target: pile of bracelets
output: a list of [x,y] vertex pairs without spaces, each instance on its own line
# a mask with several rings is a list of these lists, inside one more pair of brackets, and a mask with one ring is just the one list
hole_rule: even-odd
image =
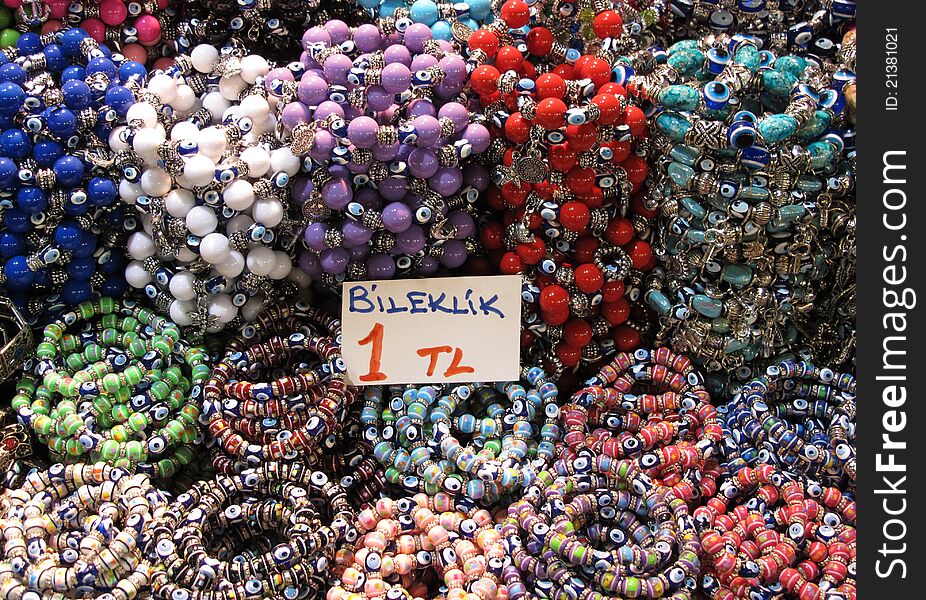
[[633,459],[657,482],[671,488],[676,496],[687,501],[695,501],[713,496],[716,491],[716,480],[721,471],[717,460],[723,433],[721,421],[703,384],[703,379],[690,360],[663,347],[653,350],[639,349],[631,353],[619,353],[577,392],[562,410],[564,451],[559,458],[578,473],[589,466],[589,456],[604,456],[611,460]]
[[826,485],[854,489],[856,470],[855,438],[856,434],[856,380],[851,374],[835,372],[828,368],[819,368],[807,362],[785,361],[767,368],[764,375],[745,384],[729,404],[718,409],[726,420],[726,442],[725,457],[728,469],[769,464],[811,477]]
[[472,157],[488,150],[491,135],[462,94],[468,78],[468,64],[449,42],[434,39],[430,29],[422,23],[402,24],[392,18],[351,28],[338,20],[310,28],[303,37],[302,65],[307,69],[298,82],[283,87],[290,100],[282,112],[282,123],[291,136],[290,146],[294,155],[305,158],[309,176],[293,185],[294,201],[300,203],[308,224],[304,234],[305,249],[299,259],[300,269],[332,288],[342,281],[434,274],[438,269],[458,269],[478,247],[474,203],[490,183],[487,168],[472,163]]
[[[854,600],[857,596],[857,401],[857,45],[853,0],[0,0],[0,574],[0,600],[786,600]],[[501,346],[463,323],[502,297],[462,310],[452,289],[497,276],[520,282],[519,364],[493,381],[466,345],[477,335],[479,359],[496,361]],[[424,384],[419,377],[425,329],[459,346],[445,375]],[[344,294],[356,281],[372,286],[380,311],[365,315]],[[402,359],[381,381],[368,381],[385,357]],[[889,80],[898,53],[889,35],[883,42]],[[417,317],[411,326],[390,324],[398,312]],[[433,303],[411,301],[434,288]],[[450,374],[466,363],[467,382]]]
[[112,128],[124,120],[133,95],[127,86],[137,85],[147,75],[144,66],[113,54],[81,30],[75,29],[41,36],[29,32],[18,38],[15,47],[6,48],[0,71],[0,186],[3,190],[2,220],[0,224],[0,290],[11,298],[32,324],[58,309],[90,299],[94,292],[119,296],[125,291],[124,266],[125,231],[131,220],[118,202],[107,138]]
[[109,141],[122,168],[121,198],[139,211],[139,228],[128,239],[127,250],[132,260],[125,269],[129,285],[141,289],[180,326],[192,326],[198,331],[216,332],[236,322],[253,320],[269,299],[308,286],[308,277],[293,267],[290,252],[300,228],[298,215],[289,211],[288,183],[300,171],[300,160],[275,137],[274,86],[295,77],[289,68],[272,69],[262,56],[220,52],[212,46],[199,45],[165,71],[155,71],[138,94],[138,101],[128,110],[129,125],[116,129]]
[[198,424],[201,411],[202,386],[209,375],[209,357],[205,349],[182,342],[179,328],[169,320],[134,302],[106,297],[82,303],[46,326],[11,402],[21,424],[35,432],[40,442],[48,446],[51,459],[72,462],[87,459],[100,461],[157,478],[170,477],[194,458],[193,447],[203,440]]
[[[228,343],[226,355],[216,363],[204,386],[203,420],[217,447],[213,465],[221,472],[237,472],[270,460],[291,460],[335,445],[345,414],[355,398],[355,390],[347,384],[340,344],[340,320],[305,304],[275,304],[259,315],[253,324],[245,325],[239,335]],[[268,374],[272,379],[262,380]]]
[[190,0],[181,2],[172,2],[164,18],[165,55],[183,54],[199,44],[208,44],[217,47],[231,47],[244,48],[267,57],[290,56],[292,61],[297,59],[303,32],[311,25],[325,22],[331,19],[342,19],[351,24],[363,22],[364,12],[350,0]]
[[490,506],[497,504],[501,498],[518,494],[533,481],[540,466],[553,459],[560,431],[557,387],[538,366],[526,370],[527,389],[518,382],[506,382],[495,385],[465,384],[443,388],[439,386],[367,388],[360,420],[365,439],[373,446],[373,454],[385,469],[385,479],[409,494],[420,492],[432,495],[440,491],[453,498],[463,495],[473,501]]
[[589,460],[586,468],[577,469],[571,461],[560,465],[557,472],[545,471],[539,475],[536,483],[525,491],[525,498],[510,505],[500,531],[507,544],[512,564],[504,569],[503,576],[511,600],[519,600],[532,596],[535,589],[549,597],[581,597],[587,594],[602,594],[608,597],[692,599],[700,567],[701,544],[686,502],[667,487],[655,482],[643,472],[638,463],[628,459],[618,460],[602,455]]
[[326,597],[330,600],[345,600],[362,593],[371,598],[435,598],[459,600],[473,596],[486,600],[505,598],[502,578],[506,555],[503,542],[488,511],[470,506],[462,507],[455,504],[452,496],[443,492],[431,495],[423,493],[396,499],[386,497],[364,506],[358,514],[359,539],[337,551],[333,571],[335,580]]
[[0,493],[0,504],[5,542],[0,568],[5,575],[0,586],[0,595],[11,598],[70,598],[93,597],[105,600],[127,600],[137,597],[151,582],[152,568],[143,559],[136,542],[150,526],[153,516],[167,504],[166,496],[152,485],[148,477],[102,463],[77,463],[72,465],[55,464],[46,469],[31,471],[20,486]]
[[170,0],[89,0],[79,3],[70,3],[65,0],[4,0],[4,4],[16,10],[16,18],[20,27],[31,28],[41,27],[41,33],[49,33],[65,27],[78,27],[100,43],[106,43],[130,60],[145,64],[151,63],[159,56],[157,47],[161,41],[163,12]]
[[220,475],[213,480],[201,481],[169,505],[155,511],[153,521],[137,544],[152,567],[151,590],[154,598],[162,600],[216,597],[293,599],[308,597],[324,588],[329,565],[339,544],[355,542],[358,534],[355,524],[356,516],[347,499],[346,492],[323,472],[312,470],[297,462],[268,460],[237,475]]
[[801,476],[795,476],[768,463],[754,467],[743,467],[732,473],[721,487],[719,494],[693,512],[700,533],[705,565],[700,587],[709,598],[726,600],[783,595],[808,600],[821,600],[836,594],[850,599],[856,596],[856,502],[849,494]]
[[[585,10],[577,10],[568,18],[552,9],[556,3],[539,2],[533,6],[537,18],[529,20],[531,8],[520,0],[508,0],[501,6],[500,18],[474,32],[468,41],[470,62],[475,64],[470,83],[495,136],[489,153],[494,184],[485,196],[491,213],[498,215],[481,229],[481,238],[494,265],[501,273],[525,275],[524,344],[533,353],[542,348],[544,354],[526,360],[557,360],[566,368],[599,360],[613,349],[629,350],[639,346],[644,323],[641,306],[633,307],[631,299],[639,296],[642,273],[655,265],[639,194],[648,171],[644,156],[648,129],[643,111],[629,103],[621,74],[615,82],[612,74],[620,71],[619,52],[636,46],[635,38],[624,32],[643,29],[641,23],[625,22],[617,10],[605,10],[594,16],[590,28]],[[561,43],[556,36],[564,26],[580,27],[583,36],[577,48]]]
[[424,24],[430,28],[434,39],[451,42],[455,41],[464,42],[469,35],[483,24],[494,19],[495,15],[491,0],[470,0],[466,2],[449,2],[445,0],[354,0],[358,6],[372,12],[373,16],[382,19],[407,19],[412,23]]
[[[660,212],[658,235],[665,246],[661,267],[646,281],[646,301],[660,315],[659,339],[690,355],[711,372],[731,372],[742,381],[755,375],[752,365],[792,352],[813,356],[835,346],[846,347],[854,315],[833,313],[831,321],[817,315],[817,328],[807,332],[804,316],[824,304],[816,299],[824,289],[837,303],[841,290],[833,288],[831,275],[854,291],[854,261],[843,258],[854,249],[853,147],[854,131],[845,127],[846,102],[841,88],[856,78],[852,71],[828,69],[814,59],[762,50],[758,38],[739,34],[679,41],[655,59],[657,64],[648,74],[638,70],[629,83],[641,99],[654,102],[659,111],[655,118],[653,153],[662,157],[646,203]],[[832,273],[847,268],[845,275]]]

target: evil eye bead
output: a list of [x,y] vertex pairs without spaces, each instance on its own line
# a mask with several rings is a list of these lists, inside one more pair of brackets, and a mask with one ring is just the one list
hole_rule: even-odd
[[787,32],[788,47],[797,47],[802,48],[811,42],[813,35],[813,30],[811,25],[806,21],[792,25]]
[[722,110],[728,105],[731,97],[731,91],[728,85],[720,81],[708,82],[703,88],[702,93],[707,108],[714,110]]
[[415,72],[412,79],[412,84],[416,86],[426,86],[431,84],[433,80],[431,73],[427,70],[422,69]]
[[422,206],[417,209],[415,213],[416,220],[420,223],[427,223],[432,217],[432,211],[429,207]]
[[570,125],[574,125],[576,126],[581,125],[587,122],[587,115],[584,109],[578,108],[569,108],[566,113],[566,122]]
[[741,150],[754,146],[758,140],[758,134],[754,124],[747,120],[739,120],[731,124],[727,131],[727,138],[730,146]]
[[378,572],[382,565],[382,558],[378,552],[369,552],[366,557],[364,562],[364,566],[368,572]]
[[730,54],[723,48],[718,47],[716,48],[711,48],[707,53],[707,64],[709,72],[714,75],[720,74],[730,61]]
[[721,197],[728,199],[733,199],[737,197],[739,190],[739,185],[735,182],[726,180],[721,182],[719,189],[719,193]]
[[551,259],[544,259],[540,264],[540,270],[544,273],[549,275],[556,272],[556,263]]
[[273,560],[277,563],[284,563],[292,558],[293,554],[292,549],[289,545],[281,544],[276,547],[272,552]]
[[190,140],[184,140],[179,143],[177,148],[178,152],[181,156],[190,156],[198,153],[199,150],[197,142]]

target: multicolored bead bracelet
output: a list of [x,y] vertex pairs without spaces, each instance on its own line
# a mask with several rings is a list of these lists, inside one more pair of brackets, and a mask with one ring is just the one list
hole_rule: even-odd
[[373,454],[386,469],[385,478],[408,493],[422,492],[433,494],[441,491],[453,497],[464,496],[477,503],[492,506],[505,496],[516,495],[534,479],[539,468],[554,458],[555,444],[559,438],[557,388],[541,368],[534,367],[526,370],[527,389],[518,382],[508,382],[490,386],[479,384],[464,384],[449,388],[434,386],[380,389],[375,387],[367,388],[360,421],[365,437],[373,446]]
[[[258,321],[259,326],[245,325],[239,338],[229,344],[227,355],[215,365],[204,387],[204,404],[203,419],[210,433],[225,454],[217,455],[215,465],[222,472],[235,472],[267,460],[293,459],[322,445],[333,448],[347,409],[354,399],[355,391],[346,383],[346,371],[340,351],[340,320],[305,304],[272,306]],[[296,317],[297,329],[281,336],[272,324],[279,316],[284,323],[291,316]],[[270,373],[276,379],[261,381],[262,375]]]
[[37,344],[35,358],[26,362],[26,375],[17,386],[17,394],[11,403],[21,423],[34,431],[42,442],[47,444],[54,460],[74,461],[84,456],[150,475],[154,478],[169,477],[194,458],[190,447],[203,439],[198,427],[202,386],[209,374],[209,355],[204,349],[192,346],[181,340],[179,328],[167,319],[131,301],[104,297],[96,301],[82,303],[45,327],[42,340]]
[[690,502],[716,494],[716,478],[721,473],[717,460],[723,433],[722,422],[703,384],[703,378],[688,358],[674,353],[666,347],[653,350],[638,349],[632,353],[619,353],[578,391],[562,410],[565,447],[560,461],[582,473],[579,466],[587,464],[589,453],[616,459],[629,458],[637,461],[647,474],[660,484],[671,487],[676,496]]
[[525,498],[510,505],[500,530],[512,560],[511,566],[505,568],[504,578],[511,600],[520,600],[533,596],[534,589],[548,596],[582,597],[600,594],[606,597],[669,598],[691,600],[700,568],[701,545],[687,503],[669,488],[654,482],[631,460],[615,460],[602,456],[592,458],[583,473],[542,472],[535,483],[525,491]]
[[132,600],[144,592],[151,581],[152,569],[142,558],[136,543],[149,526],[154,514],[166,504],[166,496],[152,485],[148,477],[102,463],[78,463],[69,465],[55,464],[45,470],[34,470],[28,473],[21,487],[4,490],[0,496],[0,513],[3,519],[4,550],[0,570],[4,575],[0,588],[0,595],[7,598],[62,600],[67,598],[94,597],[104,600]]
[[237,475],[220,475],[213,480],[201,481],[169,505],[155,511],[153,521],[137,543],[154,568],[150,587],[154,598],[162,600],[186,600],[222,597],[286,600],[315,596],[325,585],[329,565],[338,546],[356,541],[358,534],[355,524],[356,516],[348,501],[346,492],[323,472],[309,469],[300,463],[268,460]]
[[413,599],[467,600],[474,598],[493,600],[506,598],[506,587],[502,581],[502,573],[506,555],[500,536],[488,511],[471,507],[465,509],[455,506],[452,496],[439,491],[434,497],[423,493],[397,499],[383,498],[362,508],[358,515],[360,537],[356,542],[338,550],[333,567],[335,582],[326,595],[326,600],[347,600],[357,597],[397,599]]
[[804,600],[822,600],[833,595],[852,599],[856,597],[856,504],[852,497],[833,487],[825,487],[812,480],[783,471],[769,464],[739,469],[723,483],[719,495],[694,511],[705,556],[705,567],[700,586],[710,598],[719,600],[786,595]]
[[732,474],[745,465],[771,464],[792,472],[800,472],[825,484],[845,489],[854,489],[856,469],[855,439],[856,435],[856,380],[851,374],[835,372],[827,368],[818,368],[807,362],[784,361],[767,368],[764,375],[745,384],[739,393],[719,411],[726,419],[727,429],[725,437],[727,468]]

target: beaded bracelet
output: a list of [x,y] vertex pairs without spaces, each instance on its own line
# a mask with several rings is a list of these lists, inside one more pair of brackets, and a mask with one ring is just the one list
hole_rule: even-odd
[[124,119],[133,95],[128,88],[146,75],[143,65],[128,60],[91,40],[83,30],[73,29],[39,36],[30,32],[21,36],[14,47],[3,49],[4,63],[0,68],[0,184],[5,196],[0,208],[0,287],[15,303],[31,324],[64,307],[90,299],[95,292],[119,296],[126,288],[122,273],[125,211],[117,204],[111,157],[105,148],[110,129]]
[[5,544],[0,570],[5,573],[0,592],[4,597],[62,599],[91,596],[105,600],[131,600],[145,590],[151,580],[152,568],[143,560],[137,547],[137,541],[150,524],[153,515],[167,504],[164,494],[152,486],[147,476],[142,474],[132,475],[124,470],[101,463],[90,464],[78,463],[70,465],[56,464],[45,470],[31,470],[20,487],[3,491],[0,495],[0,513],[3,517]]
[[81,3],[69,3],[59,0],[4,0],[7,5],[17,7],[17,20],[22,28],[34,29],[40,26],[43,34],[52,32],[64,27],[77,27],[86,32],[97,42],[110,44],[128,59],[144,65],[160,55],[155,48],[161,40],[161,14],[168,4],[168,0],[153,0],[124,2],[124,0],[93,0]]
[[[638,273],[655,265],[651,247],[646,240],[647,223],[630,215],[631,197],[637,193],[648,172],[645,161],[634,151],[645,146],[646,123],[641,109],[628,105],[626,89],[610,80],[615,56],[605,48],[632,46],[631,27],[609,3],[589,3],[570,15],[550,14],[548,3],[535,4],[536,21],[530,24],[526,37],[520,28],[529,21],[513,7],[525,3],[513,0],[502,5],[503,18],[475,32],[468,42],[473,69],[470,84],[498,141],[493,141],[487,156],[494,165],[493,186],[486,197],[490,209],[503,217],[482,225],[481,238],[501,273],[525,273],[525,349],[545,350],[545,356],[527,356],[532,361],[556,359],[569,369],[583,360],[594,363],[615,346],[625,351],[639,345],[640,331],[631,316],[634,282],[643,281]],[[571,49],[553,36],[570,25],[583,33]],[[505,20],[506,6],[511,17]]]
[[[835,593],[854,599],[856,591],[856,502],[837,488],[823,486],[812,480],[794,476],[769,464],[741,468],[723,483],[719,495],[694,511],[706,560],[700,588],[711,598],[727,600],[752,597],[755,593],[766,597],[786,595],[804,600],[821,600]],[[731,508],[733,501],[740,503]]]
[[[11,403],[21,423],[35,432],[43,443],[47,444],[54,460],[74,461],[84,455],[156,477],[169,477],[193,458],[191,447],[202,439],[196,423],[200,415],[199,401],[203,383],[209,375],[209,356],[205,350],[181,341],[179,329],[167,319],[131,301],[104,297],[96,301],[82,303],[46,327],[33,359],[25,363],[26,374],[17,386],[17,393]],[[83,324],[77,334],[67,332],[79,323]]]
[[813,1],[800,3],[778,3],[761,0],[721,4],[708,0],[670,0],[664,19],[659,25],[661,30],[672,39],[733,31],[748,32],[762,40],[765,47],[775,50],[803,51],[808,53],[825,54],[833,52],[836,38],[835,29],[842,24],[855,19],[855,0],[839,0],[832,2]]
[[745,465],[754,466],[758,463],[771,464],[792,472],[800,472],[825,484],[844,488],[847,482],[854,488],[856,469],[855,439],[856,435],[856,381],[852,374],[835,372],[827,368],[818,368],[807,362],[785,361],[767,368],[764,375],[747,383],[731,402],[719,410],[725,417],[728,430],[725,434],[727,467],[732,474]]
[[180,326],[193,326],[198,333],[213,332],[253,319],[266,302],[308,286],[309,280],[300,270],[293,270],[289,251],[300,228],[298,215],[290,209],[288,194],[289,179],[300,171],[300,161],[274,134],[276,123],[271,83],[294,79],[290,69],[271,69],[268,61],[259,55],[222,54],[213,46],[197,46],[189,56],[176,56],[177,64],[166,71],[156,71],[137,95],[139,100],[128,112],[129,125],[115,129],[109,145],[118,152],[123,169],[120,196],[140,213],[140,227],[128,240],[127,250],[132,259],[125,271],[130,286],[141,289]]
[[[204,388],[204,405],[203,420],[226,456],[217,458],[216,467],[223,471],[237,471],[265,460],[292,459],[321,445],[333,448],[345,411],[353,401],[355,391],[346,384],[346,372],[340,350],[340,321],[306,304],[296,304],[289,306],[272,306],[257,322],[259,326],[245,325],[240,337],[229,344],[226,356],[216,364]],[[274,318],[291,316],[298,317],[299,328],[285,336],[275,334]],[[273,426],[280,429],[269,442],[259,421],[268,417],[280,420]],[[258,378],[268,370],[274,371],[275,380],[262,382]]]
[[[688,358],[671,352],[667,347],[651,350],[638,349],[633,353],[619,353],[573,396],[569,405],[563,407],[564,441],[568,449],[561,456],[562,460],[579,459],[588,452],[616,459],[629,458],[639,461],[648,474],[661,484],[669,486],[677,496],[687,501],[713,496],[716,491],[716,478],[720,473],[717,458],[723,432],[717,410],[710,403],[710,397],[703,384],[703,378]],[[683,470],[676,469],[680,461]],[[596,425],[604,427],[591,430]]]
[[712,386],[721,387],[729,376],[745,382],[768,363],[784,353],[847,359],[845,348],[851,347],[854,307],[854,168],[849,156],[854,131],[838,128],[846,109],[841,87],[855,75],[793,55],[776,57],[771,51],[759,50],[755,37],[736,35],[677,42],[662,59],[664,64],[630,74],[628,84],[641,100],[652,100],[663,110],[654,119],[658,135],[652,149],[663,157],[647,202],[660,211],[658,234],[668,250],[660,256],[663,264],[647,281],[646,301],[659,314],[661,329],[656,339],[690,355],[713,374]]
[[368,21],[370,17],[350,0],[240,0],[192,0],[171,6],[162,20],[166,40],[165,55],[185,54],[198,44],[208,44],[218,48],[229,47],[245,48],[250,52],[268,57],[297,57],[300,49],[300,37],[309,26],[337,19],[352,25]]
[[579,597],[589,594],[602,594],[607,597],[630,597],[691,599],[700,566],[700,543],[686,503],[668,488],[654,482],[632,461],[599,457],[589,457],[588,468],[579,473],[545,471],[539,475],[534,485],[526,490],[524,499],[511,505],[500,529],[513,562],[505,569],[504,578],[511,600],[526,598],[534,588],[549,596],[560,594]]
[[220,475],[213,480],[201,481],[166,507],[156,510],[153,521],[138,540],[139,547],[155,569],[151,581],[152,596],[157,599],[204,598],[230,594],[238,598],[286,598],[313,597],[324,585],[327,569],[338,545],[356,541],[355,515],[342,488],[320,471],[314,471],[297,462],[266,461],[258,467],[233,476]]
[[443,0],[357,0],[357,4],[381,19],[391,19],[397,23],[407,20],[413,23],[426,25],[430,28],[433,39],[451,42],[462,42],[485,22],[490,21],[497,16],[491,0],[473,0],[463,3],[454,3]]
[[[517,382],[499,383],[493,388],[476,384],[465,384],[446,389],[431,386],[388,389],[385,403],[383,390],[373,387],[367,388],[360,420],[365,439],[373,445],[374,456],[386,469],[385,478],[408,493],[423,492],[433,494],[442,491],[454,497],[464,494],[470,500],[493,506],[502,497],[516,494],[533,480],[540,465],[554,458],[554,444],[559,438],[557,396],[559,391],[541,368],[534,367],[525,371],[529,391]],[[507,397],[507,404],[499,402],[503,397]]]
[[[331,600],[344,600],[359,592],[371,597],[402,598],[445,598],[449,600],[461,600],[472,595],[487,600],[506,597],[501,577],[506,554],[489,512],[484,509],[456,507],[451,495],[439,491],[434,497],[423,493],[397,499],[383,498],[362,508],[358,515],[360,535],[356,542],[338,550],[335,556],[333,572],[336,579],[326,596]],[[437,583],[437,594],[428,592],[428,585]]]
[[469,163],[489,147],[489,132],[462,93],[468,76],[466,62],[446,41],[433,40],[430,28],[418,22],[403,28],[391,21],[352,28],[325,25],[311,28],[304,34],[302,63],[307,71],[290,91],[291,101],[283,110],[282,123],[292,135],[291,150],[298,156],[307,156],[309,178],[294,184],[294,194],[309,222],[304,234],[306,250],[300,257],[300,268],[332,288],[345,279],[386,279],[405,274],[432,275],[438,268],[457,269],[477,250],[474,202],[489,183],[486,168]]

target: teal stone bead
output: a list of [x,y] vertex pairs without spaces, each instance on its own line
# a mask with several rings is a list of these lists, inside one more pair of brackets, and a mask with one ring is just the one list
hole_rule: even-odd
[[813,142],[806,147],[811,156],[811,167],[816,171],[823,170],[832,165],[835,159],[835,149],[829,142]]
[[660,291],[656,290],[652,290],[647,293],[646,299],[649,305],[659,314],[664,316],[669,314],[672,305],[668,298]]
[[806,214],[806,209],[801,204],[795,204],[793,205],[787,205],[779,208],[779,221],[787,223],[793,222],[797,220],[801,217]]
[[786,232],[789,230],[789,225],[780,221],[777,218],[767,224],[765,229],[767,233],[772,234]]
[[682,144],[677,144],[672,147],[669,153],[670,158],[689,166],[694,166],[701,154],[700,150],[694,147]]
[[725,345],[723,350],[725,354],[733,354],[742,350],[747,347],[747,342],[744,340],[732,339]]
[[767,188],[756,186],[745,186],[740,189],[739,198],[748,201],[759,201],[767,199],[769,196],[769,192]]
[[687,188],[691,180],[695,174],[694,170],[689,166],[676,162],[672,162],[668,167],[667,171],[670,178],[676,186],[683,188]]
[[722,121],[726,121],[732,111],[729,105],[723,108],[717,109],[704,108],[703,112],[703,116],[708,119],[713,120]]
[[723,309],[723,304],[720,300],[711,298],[702,294],[696,294],[692,299],[692,307],[699,313],[708,318],[715,318],[721,316]]
[[712,320],[711,323],[711,328],[713,332],[723,334],[729,333],[731,329],[730,320],[724,317],[720,317]]
[[684,85],[669,85],[658,94],[657,101],[669,110],[688,111],[694,110],[697,107],[700,100],[700,93],[697,89]]
[[822,191],[824,187],[823,179],[813,176],[805,175],[798,178],[797,184],[797,188],[801,191],[808,193],[813,193]]
[[685,136],[692,126],[691,122],[686,118],[678,113],[664,112],[656,117],[656,126],[659,131],[674,141],[679,142],[683,141]]
[[760,50],[751,44],[744,44],[734,52],[734,60],[735,62],[744,66],[754,73],[758,68],[761,62]]
[[680,75],[692,75],[703,67],[705,59],[704,53],[696,48],[682,48],[675,52],[670,52],[668,59],[668,65],[677,71]]
[[796,78],[800,78],[807,66],[807,62],[804,58],[792,55],[789,55],[778,58],[774,64],[774,69],[786,72],[792,75]]
[[737,288],[742,288],[748,285],[751,281],[753,277],[753,271],[750,266],[742,264],[728,264],[723,267],[721,275],[722,279]]
[[760,134],[766,143],[773,144],[781,142],[793,135],[797,131],[798,124],[797,120],[792,116],[785,114],[769,115],[759,120],[757,127]]
[[797,83],[797,78],[788,72],[773,69],[762,72],[762,83],[764,88],[771,93],[778,96],[785,96],[789,95],[791,90]]
[[755,359],[759,354],[759,348],[757,344],[752,345],[747,347],[742,351],[743,356],[747,361],[751,361]]
[[695,229],[690,229],[685,232],[685,239],[695,244],[703,244],[705,241],[705,233],[703,230]]
[[679,201],[683,208],[696,218],[700,220],[706,216],[706,210],[697,201],[690,197],[685,197]]
[[694,39],[686,39],[673,43],[667,50],[668,54],[672,55],[678,52],[685,51],[692,51],[699,50],[698,41]]
[[738,153],[738,149],[730,147],[720,149],[716,152],[716,156],[720,158],[724,158],[735,159]]
[[797,133],[798,138],[804,140],[816,139],[823,135],[831,126],[832,120],[829,112],[817,110],[811,118],[807,120]]

